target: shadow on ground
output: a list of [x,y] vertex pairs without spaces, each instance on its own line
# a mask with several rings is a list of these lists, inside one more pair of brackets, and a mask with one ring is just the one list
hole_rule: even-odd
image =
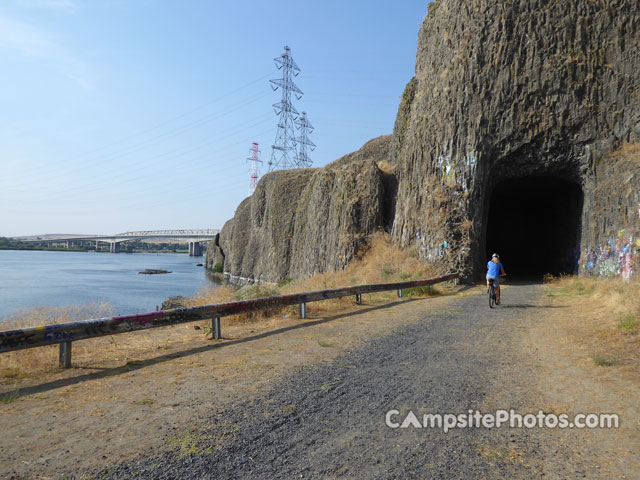
[[[105,368],[99,371],[31,386],[19,389],[16,393],[20,396],[27,396],[78,384],[86,381],[106,378],[126,373],[172,360],[198,354],[219,348],[240,344],[257,340],[299,329],[327,323],[337,320],[393,307],[401,304],[429,299],[425,298],[413,298],[400,300],[387,304],[370,307],[355,311],[314,320],[301,321],[302,323],[285,327],[244,338],[228,341],[224,341],[164,355],[140,361],[130,361],[123,366],[112,368]],[[95,367],[72,367],[77,370],[90,369],[95,371]]]

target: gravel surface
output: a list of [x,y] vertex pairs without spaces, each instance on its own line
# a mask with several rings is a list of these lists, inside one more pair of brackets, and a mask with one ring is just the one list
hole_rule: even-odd
[[393,408],[402,412],[413,410],[420,419],[424,413],[464,413],[471,408],[485,411],[483,403],[491,392],[493,405],[496,390],[506,392],[504,409],[526,403],[527,371],[514,378],[512,365],[518,354],[516,336],[519,328],[543,311],[533,305],[540,294],[540,285],[515,286],[505,292],[504,305],[490,311],[485,296],[476,289],[470,294],[453,300],[447,310],[431,311],[426,307],[422,322],[394,329],[391,314],[389,334],[372,341],[364,348],[346,353],[330,364],[306,368],[289,376],[254,401],[239,401],[228,409],[212,401],[212,415],[208,422],[175,443],[176,447],[172,453],[152,453],[146,458],[112,467],[99,473],[100,478],[198,479],[203,478],[381,478],[534,478],[542,475],[540,433],[535,431],[500,429],[460,429],[445,433],[437,429],[391,429],[385,425],[385,413]]

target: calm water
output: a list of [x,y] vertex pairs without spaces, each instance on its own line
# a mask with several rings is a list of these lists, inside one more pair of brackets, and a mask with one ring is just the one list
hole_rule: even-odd
[[[94,302],[107,302],[114,307],[116,315],[147,312],[152,311],[168,297],[179,295],[192,296],[203,286],[215,284],[208,277],[204,268],[195,265],[203,262],[204,257],[190,257],[185,254],[117,254],[86,252],[60,252],[0,250],[0,318],[16,311],[41,306],[79,305]],[[141,275],[137,273],[148,268],[170,270],[171,274],[151,275]]]

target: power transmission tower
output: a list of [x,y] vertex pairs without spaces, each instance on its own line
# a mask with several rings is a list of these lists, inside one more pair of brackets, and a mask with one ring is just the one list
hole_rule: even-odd
[[300,69],[292,58],[290,48],[285,45],[285,52],[279,57],[274,59],[278,69],[282,70],[282,78],[270,81],[273,90],[281,89],[282,93],[281,101],[273,105],[275,111],[279,118],[277,134],[273,145],[271,158],[268,164],[268,170],[286,169],[298,167],[296,160],[296,149],[297,145],[294,128],[294,121],[299,113],[293,106],[291,96],[293,92],[298,100],[302,97],[303,93],[295,84],[292,79],[300,74]]
[[253,141],[251,149],[250,147],[251,156],[246,159],[247,161],[251,162],[251,171],[249,195],[250,195],[254,192],[257,185],[259,174],[259,167],[258,163],[262,163],[262,160],[259,159],[260,150],[258,148],[258,143],[254,142]]
[[300,130],[300,134],[296,139],[298,146],[298,152],[295,157],[295,163],[300,168],[311,167],[312,162],[308,156],[307,147],[308,147],[313,151],[316,146],[307,136],[312,132],[314,128],[308,120],[306,112],[303,111],[301,116],[295,120],[296,127]]

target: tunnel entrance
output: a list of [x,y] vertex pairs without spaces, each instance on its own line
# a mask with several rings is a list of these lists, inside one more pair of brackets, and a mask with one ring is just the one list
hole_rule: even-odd
[[500,182],[494,189],[490,199],[486,239],[486,262],[494,252],[499,254],[509,277],[523,279],[540,279],[546,272],[555,275],[576,273],[579,254],[583,200],[583,193],[580,186],[562,178],[544,176],[510,179]]

